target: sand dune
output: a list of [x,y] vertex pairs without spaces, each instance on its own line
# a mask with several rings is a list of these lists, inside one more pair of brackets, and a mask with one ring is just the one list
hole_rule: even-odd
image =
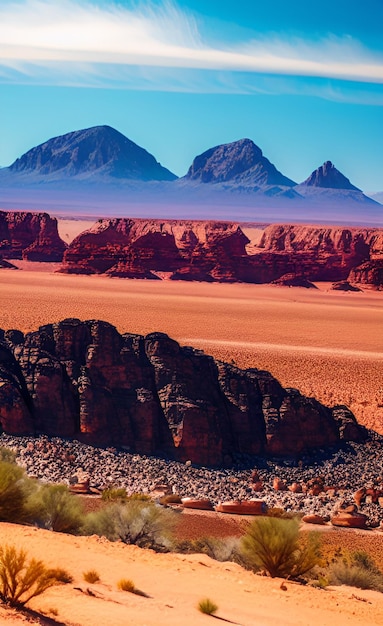
[[[280,579],[268,579],[244,570],[235,563],[214,561],[205,555],[160,554],[119,543],[111,543],[100,537],[77,537],[9,524],[0,524],[1,543],[14,543],[26,550],[31,557],[43,558],[47,565],[64,567],[74,578],[73,583],[52,588],[30,602],[33,609],[69,626],[93,626],[98,623],[107,626],[153,626],[157,625],[176,626],[203,625],[212,619],[196,610],[196,605],[201,598],[210,597],[219,606],[217,617],[226,622],[243,626],[306,626],[310,624],[349,626],[379,626],[383,620],[383,594],[346,587],[331,587],[324,591],[286,581],[282,590]],[[142,597],[116,589],[120,578],[128,578],[150,597]],[[82,573],[94,568],[100,575],[100,583],[92,585],[84,582]],[[20,623],[15,616],[0,608],[0,621],[13,626]]]

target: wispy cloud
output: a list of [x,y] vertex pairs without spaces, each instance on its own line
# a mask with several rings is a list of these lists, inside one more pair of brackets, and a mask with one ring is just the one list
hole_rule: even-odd
[[[217,90],[239,92],[267,91],[267,84],[256,86],[253,78],[266,75],[333,79],[378,85],[383,84],[383,57],[366,49],[358,42],[348,37],[342,38],[328,37],[322,41],[312,42],[299,39],[291,40],[267,36],[236,44],[225,42],[211,44],[203,38],[197,20],[168,0],[161,4],[137,4],[129,8],[113,3],[95,4],[88,0],[3,0],[0,6],[0,81],[45,84],[95,86],[117,86],[121,88],[142,88],[204,91]],[[181,77],[184,69],[187,75],[187,81]]]

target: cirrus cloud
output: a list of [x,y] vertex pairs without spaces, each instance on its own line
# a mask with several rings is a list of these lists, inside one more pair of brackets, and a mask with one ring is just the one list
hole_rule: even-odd
[[[7,0],[0,5],[0,81],[81,86],[190,90],[199,91],[224,90],[244,93],[267,90],[265,76],[304,77],[310,79],[331,79],[378,85],[383,84],[383,56],[368,50],[350,37],[338,38],[331,36],[316,42],[265,35],[238,43],[224,41],[213,44],[203,38],[196,17],[182,11],[174,4],[166,0],[162,5],[142,4],[130,8],[117,4],[98,5],[86,0]],[[260,86],[254,84],[254,77],[261,77]]]

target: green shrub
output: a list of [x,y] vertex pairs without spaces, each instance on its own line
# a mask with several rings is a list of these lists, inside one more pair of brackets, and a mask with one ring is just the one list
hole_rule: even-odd
[[171,533],[178,516],[172,511],[165,510],[151,502],[131,500],[124,504],[113,504],[97,512],[88,515],[83,528],[83,533],[88,535],[95,534],[106,537],[113,541],[120,540],[128,544],[133,544],[143,547],[152,548],[159,551],[168,551],[172,544]]
[[207,598],[200,600],[197,606],[198,610],[203,613],[208,615],[212,615],[217,612],[218,608],[218,607],[213,601],[208,598]]
[[54,585],[58,584],[55,574],[55,570],[48,569],[41,560],[32,559],[28,562],[25,550],[18,550],[13,546],[0,546],[0,597],[2,601],[14,606],[27,604],[32,598],[42,594],[45,590]]
[[332,584],[337,585],[344,585],[353,586],[362,589],[369,589],[383,592],[383,574],[370,555],[363,551],[358,551],[351,554],[348,559],[346,558],[333,563],[330,569],[330,579]]
[[42,485],[28,500],[28,508],[30,519],[40,527],[57,532],[62,532],[72,534],[76,534],[83,523],[84,517],[84,513],[82,505],[79,499],[75,495],[71,494],[65,485],[52,485]]
[[252,522],[242,540],[242,551],[250,567],[256,571],[263,569],[272,577],[296,578],[302,576],[319,563],[320,555],[318,536],[314,533],[309,533],[304,540],[299,537],[299,522],[295,519],[287,520],[271,517],[261,517]]
[[0,464],[0,521],[21,523],[25,521],[27,517],[26,504],[27,499],[34,487],[35,483],[27,477],[23,469],[12,462],[2,461]]
[[124,488],[111,488],[113,487],[105,489],[102,491],[102,500],[105,501],[116,501],[120,500],[122,501],[126,501],[127,497],[126,489]]
[[96,583],[100,581],[100,577],[98,572],[95,570],[90,570],[83,573],[83,577],[85,581],[92,584]]

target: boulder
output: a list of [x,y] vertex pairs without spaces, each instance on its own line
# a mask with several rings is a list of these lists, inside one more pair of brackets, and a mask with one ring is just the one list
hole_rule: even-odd
[[314,513],[310,513],[302,517],[302,521],[306,523],[312,524],[323,525],[326,523],[325,518],[322,516]]
[[343,510],[342,509],[331,518],[331,524],[335,526],[355,528],[365,529],[367,522],[367,515],[362,514],[357,512],[347,512]]

